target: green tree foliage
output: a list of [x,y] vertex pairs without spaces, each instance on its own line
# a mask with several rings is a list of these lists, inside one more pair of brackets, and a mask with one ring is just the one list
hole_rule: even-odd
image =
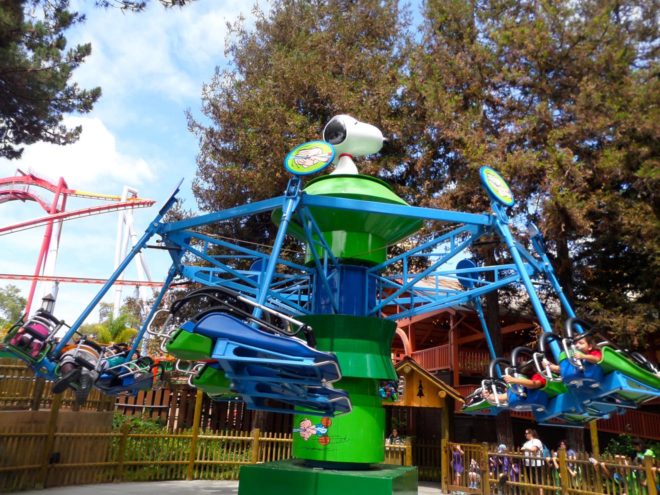
[[[396,2],[305,2],[282,0],[275,2],[270,15],[260,14],[253,30],[234,24],[227,52],[232,67],[218,72],[204,92],[204,111],[211,125],[189,120],[201,143],[194,192],[202,209],[216,210],[281,194],[287,179],[280,161],[295,144],[318,137],[324,123],[336,113],[350,113],[394,136],[391,152],[359,164],[362,172],[385,178],[415,204],[475,212],[488,209],[487,199],[478,182],[478,167],[489,163],[510,180],[518,200],[515,226],[530,218],[542,227],[562,283],[583,317],[591,318],[625,344],[643,347],[658,327],[658,197],[659,88],[658,77],[658,6],[650,0],[587,0],[580,2],[496,0],[430,0],[425,2],[421,27],[411,34]],[[225,235],[261,242],[269,240],[269,217],[228,225]],[[500,256],[486,247],[481,256]]]
[[561,282],[582,313],[597,322],[602,330],[611,331],[626,344],[643,345],[645,335],[657,331],[658,311],[656,292],[658,248],[657,200],[659,115],[658,110],[657,5],[652,2],[596,0],[580,2],[520,2],[508,0],[479,1],[428,1],[422,42],[416,52],[410,87],[415,106],[424,109],[424,118],[433,131],[421,152],[443,175],[433,187],[445,188],[436,200],[439,206],[482,210],[484,197],[478,191],[476,168],[487,162],[509,177],[519,200],[517,214],[538,220],[550,245]]
[[[146,8],[148,1],[144,0],[96,0],[96,5],[105,8],[117,8],[125,11],[140,12]],[[190,3],[195,0],[158,0],[158,2],[166,8],[178,7],[182,7]]]
[[69,0],[8,0],[0,3],[0,157],[13,159],[22,156],[22,146],[41,141],[63,145],[76,141],[81,131],[80,127],[70,129],[62,124],[63,115],[73,112],[88,113],[101,94],[100,88],[85,91],[69,81],[73,72],[91,52],[91,44],[86,44],[68,48],[64,31],[85,19],[82,15],[68,10]]
[[[257,12],[255,29],[248,31],[241,22],[230,26],[230,37],[226,52],[231,61],[230,69],[219,71],[204,89],[203,110],[211,125],[190,119],[190,126],[200,139],[201,147],[198,159],[198,173],[193,188],[200,207],[211,211],[281,194],[289,178],[281,163],[287,152],[301,142],[318,139],[324,124],[335,114],[351,113],[392,133],[403,136],[408,134],[400,125],[398,95],[407,50],[398,36],[405,26],[398,9],[398,2],[368,0],[356,2],[334,0],[330,1],[275,1],[270,13]],[[244,222],[223,225],[224,235],[266,243],[273,230],[268,215]],[[404,154],[384,160],[361,162],[361,169],[366,173],[395,175]]]
[[15,285],[10,284],[0,289],[0,330],[18,321],[23,312],[27,301],[21,294],[20,290]]
[[120,308],[120,314],[115,318],[113,315],[113,305],[109,303],[101,303],[99,306],[99,323],[81,325],[80,332],[85,335],[92,336],[95,341],[101,344],[120,343],[129,343],[137,333],[137,328],[140,323],[140,318],[134,314],[134,308],[132,304],[125,305]]

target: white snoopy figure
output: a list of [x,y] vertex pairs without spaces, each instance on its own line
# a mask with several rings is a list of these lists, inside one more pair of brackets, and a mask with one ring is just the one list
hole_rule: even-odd
[[323,131],[323,139],[334,146],[336,152],[336,156],[334,161],[335,169],[330,175],[340,175],[344,174],[355,175],[359,173],[354,161],[355,157],[370,155],[380,151],[385,140],[381,131],[372,125],[361,122],[351,116],[343,114],[334,117],[327,123]]

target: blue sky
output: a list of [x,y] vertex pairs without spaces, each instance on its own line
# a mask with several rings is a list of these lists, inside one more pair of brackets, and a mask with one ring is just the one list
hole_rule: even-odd
[[[83,124],[83,133],[79,142],[71,146],[59,147],[42,143],[27,147],[20,161],[0,160],[0,177],[12,176],[17,168],[55,180],[62,175],[71,188],[107,194],[121,194],[124,184],[138,189],[141,196],[163,202],[180,178],[184,178],[181,197],[186,208],[196,208],[190,189],[196,168],[197,140],[187,129],[184,111],[189,109],[199,116],[202,86],[212,78],[215,68],[227,65],[224,53],[227,21],[235,21],[241,13],[251,24],[253,2],[226,0],[201,0],[181,9],[164,9],[154,0],[144,13],[136,14],[93,8],[90,0],[72,0],[72,9],[86,13],[87,21],[67,33],[69,44],[92,42],[92,54],[75,73],[74,80],[86,88],[101,86],[104,94],[91,113],[67,118],[68,124]],[[59,275],[107,278],[113,271],[117,213],[65,222],[56,270]],[[39,228],[0,237],[0,273],[32,274],[45,229]],[[71,324],[101,286],[62,284],[56,310],[58,316]],[[36,203],[11,202],[0,205],[0,226],[43,215]],[[161,251],[148,250],[147,259],[154,280],[163,280],[169,265],[169,257]],[[158,209],[154,207],[135,212],[135,227],[140,234]],[[66,210],[99,204],[81,199],[71,199]],[[128,279],[136,279],[137,269],[131,265],[125,274]],[[15,282],[27,295],[28,283]],[[36,299],[40,299],[42,289],[38,287]],[[132,294],[132,289],[125,288],[124,295]],[[98,320],[96,311],[89,320]]]

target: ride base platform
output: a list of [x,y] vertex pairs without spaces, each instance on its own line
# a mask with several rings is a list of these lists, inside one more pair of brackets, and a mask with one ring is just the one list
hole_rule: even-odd
[[306,467],[303,460],[285,460],[263,464],[241,466],[240,472],[239,495],[336,495],[340,494],[399,495],[416,495],[418,491],[418,468],[395,465],[377,464],[365,470],[337,470]]

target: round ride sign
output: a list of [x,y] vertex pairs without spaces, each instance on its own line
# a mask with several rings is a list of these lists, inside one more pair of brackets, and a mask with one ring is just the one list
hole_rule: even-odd
[[286,169],[293,174],[300,176],[313,174],[321,171],[333,162],[336,154],[333,146],[329,143],[325,141],[312,141],[300,145],[296,147],[287,154],[284,161],[284,165]]
[[492,168],[487,166],[480,167],[481,182],[491,198],[508,207],[512,206],[515,202],[512,191],[509,186],[499,173]]

